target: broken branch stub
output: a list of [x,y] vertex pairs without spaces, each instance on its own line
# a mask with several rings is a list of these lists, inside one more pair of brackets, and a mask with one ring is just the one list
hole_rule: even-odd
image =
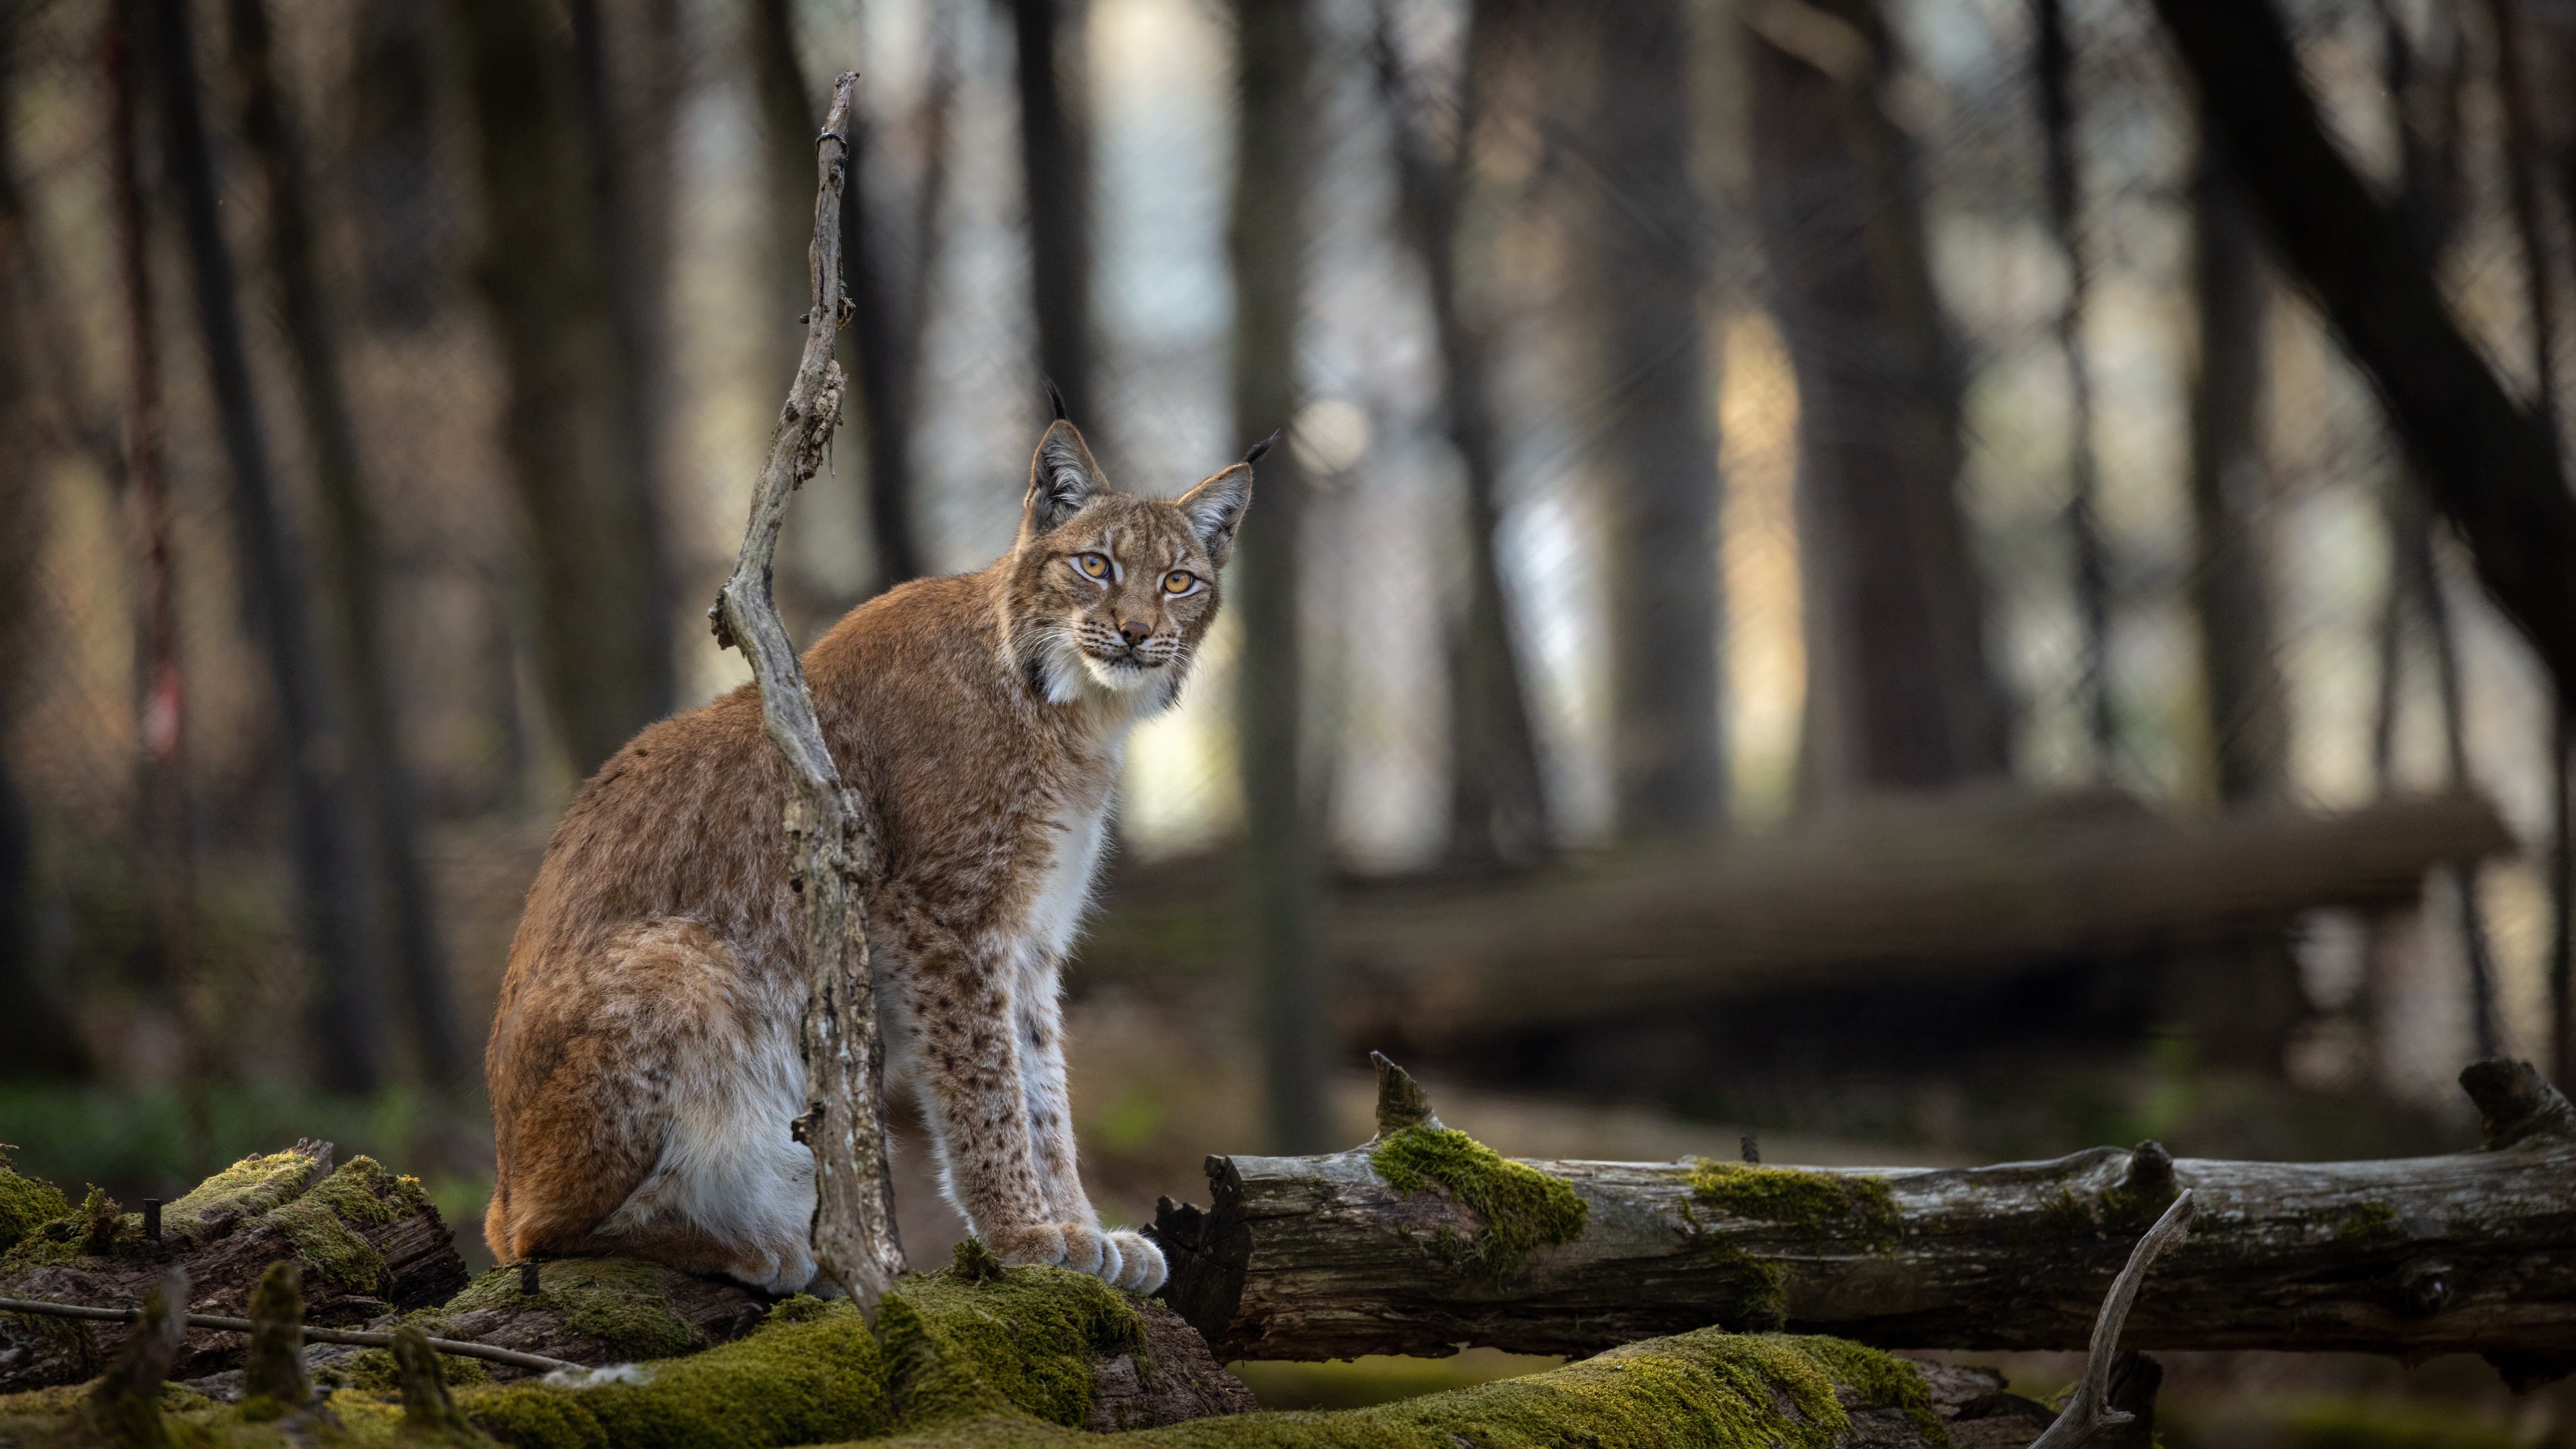
[[815,1155],[817,1200],[812,1244],[822,1272],[873,1313],[877,1300],[906,1267],[895,1230],[882,1122],[882,1062],[863,913],[867,844],[858,800],[842,781],[821,732],[811,692],[771,593],[772,564],[790,497],[820,467],[839,417],[844,381],[832,353],[840,322],[841,198],[849,156],[848,129],[857,76],[846,72],[836,80],[829,117],[818,140],[818,195],[809,264],[810,306],[801,361],[770,445],[737,564],[711,611],[719,644],[741,647],[752,668],[766,732],[782,758],[794,788],[784,822],[791,880],[803,907],[810,993],[801,1032],[808,1079],[808,1107],[794,1128]]
[[2105,1428],[2130,1421],[2135,1416],[2110,1404],[2113,1368],[2118,1355],[2119,1338],[2146,1273],[2155,1260],[2178,1247],[2187,1238],[2189,1224],[2195,1212],[2193,1193],[2181,1192],[2157,1221],[2138,1241],[2098,1311],[2089,1346],[2086,1370],[2061,1415],[2030,1449],[2074,1449]]

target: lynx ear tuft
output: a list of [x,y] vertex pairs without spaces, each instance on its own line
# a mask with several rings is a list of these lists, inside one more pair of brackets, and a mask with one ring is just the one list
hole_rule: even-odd
[[1254,464],[1268,453],[1279,441],[1281,431],[1276,430],[1271,434],[1252,445],[1241,461],[1246,466]]
[[[1177,502],[1197,539],[1217,566],[1222,567],[1229,556],[1234,538],[1251,496],[1253,473],[1249,461],[1231,466],[1197,485]],[[1263,449],[1256,447],[1255,456]]]
[[1049,426],[1033,456],[1029,486],[1025,501],[1025,526],[1034,532],[1046,532],[1060,525],[1097,494],[1107,489],[1107,483],[1075,426],[1060,419]]
[[1059,387],[1051,377],[1042,377],[1041,382],[1050,404],[1052,417],[1055,421],[1068,421],[1068,408],[1064,397]]

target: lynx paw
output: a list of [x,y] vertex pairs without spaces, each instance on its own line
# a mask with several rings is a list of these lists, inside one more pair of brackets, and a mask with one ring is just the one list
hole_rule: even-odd
[[1151,1294],[1163,1285],[1168,1275],[1166,1262],[1157,1244],[1136,1231],[1120,1230],[1107,1234],[1111,1246],[1120,1256],[1122,1267],[1118,1276],[1108,1279],[1114,1286],[1140,1294]]
[[1159,1248],[1136,1232],[1122,1230],[1110,1232],[1088,1224],[1032,1224],[996,1230],[987,1235],[988,1244],[1006,1264],[1056,1266],[1095,1276],[1117,1288],[1147,1294],[1159,1287],[1168,1275]]

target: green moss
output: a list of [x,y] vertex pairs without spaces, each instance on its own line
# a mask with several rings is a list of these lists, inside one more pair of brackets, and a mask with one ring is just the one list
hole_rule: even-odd
[[1829,1237],[1842,1238],[1875,1253],[1892,1254],[1901,1243],[1904,1230],[1885,1179],[1702,1159],[1688,1171],[1687,1181],[1698,1204],[1733,1217],[1759,1219],[1798,1228],[1818,1247]]
[[608,1344],[619,1355],[636,1360],[670,1357],[706,1346],[704,1338],[684,1319],[670,1309],[659,1271],[653,1265],[633,1259],[561,1259],[541,1265],[539,1294],[521,1294],[516,1267],[499,1268],[480,1277],[446,1306],[456,1312],[485,1307],[553,1308],[563,1312],[567,1327]]
[[2534,1442],[2511,1429],[2455,1409],[2356,1399],[2311,1401],[2284,1415],[2296,1449],[2519,1449]]
[[2104,1190],[2100,1195],[2101,1218],[2104,1224],[2127,1229],[2142,1229],[2153,1224],[2171,1204],[2180,1190],[2169,1183],[2160,1194],[2143,1192],[2123,1186],[2115,1186]]
[[2039,1213],[2044,1229],[2052,1236],[2069,1237],[2090,1237],[2098,1234],[2101,1225],[2093,1210],[2069,1189],[2062,1187],[2056,1197],[2044,1202]]
[[363,1294],[380,1297],[391,1289],[392,1276],[382,1257],[334,1211],[330,1203],[310,1195],[273,1210],[267,1218],[283,1231],[294,1246],[299,1258],[316,1276]]
[[921,1426],[988,1412],[1022,1412],[1052,1423],[1079,1427],[1087,1422],[1094,1402],[1093,1358],[1145,1351],[1144,1320],[1122,1295],[1094,1277],[1054,1268],[1020,1267],[986,1280],[970,1280],[952,1269],[911,1279],[880,1303],[880,1324],[894,1397],[906,1422]]
[[[324,1205],[348,1224],[369,1227],[388,1226],[417,1205],[418,1189],[416,1180],[402,1179],[411,1184],[414,1203],[398,1205],[402,1196],[392,1175],[370,1158],[360,1155],[302,1194],[299,1203]],[[391,1192],[398,1202],[389,1204],[384,1197]]]
[[1482,1217],[1484,1227],[1470,1243],[1444,1227],[1435,1241],[1435,1251],[1455,1269],[1499,1284],[1518,1273],[1536,1247],[1574,1242],[1582,1236],[1589,1206],[1566,1182],[1504,1158],[1460,1131],[1415,1125],[1387,1136],[1370,1150],[1371,1166],[1390,1187],[1409,1196],[1435,1183]]
[[1951,1441],[1917,1366],[1876,1349],[1836,1338],[1812,1336],[1797,1340],[1807,1352],[1824,1364],[1834,1381],[1846,1385],[1870,1405],[1902,1408],[1933,1446],[1945,1446]]
[[1005,1266],[987,1245],[977,1238],[970,1237],[956,1244],[952,1254],[952,1276],[968,1283],[996,1282],[1004,1276]]
[[2359,1204],[2349,1212],[2334,1234],[2334,1242],[2345,1243],[2381,1235],[2395,1235],[2398,1231],[2395,1212],[2387,1203],[2374,1201]]
[[77,1214],[81,1224],[80,1248],[83,1253],[93,1256],[106,1256],[115,1252],[122,1218],[121,1205],[93,1183]]
[[1787,1302],[1783,1269],[1778,1264],[1753,1255],[1721,1233],[1702,1229],[1695,1238],[1702,1259],[1728,1277],[1732,1311],[1716,1315],[1722,1325],[1741,1331],[1773,1331],[1786,1324]]
[[760,1446],[836,1443],[883,1434],[894,1426],[879,1349],[857,1308],[842,1302],[798,1321],[781,1321],[776,1314],[745,1338],[690,1357],[650,1365],[644,1382],[578,1388],[532,1383],[455,1391],[456,1406],[477,1425],[521,1449],[755,1449]]
[[70,1205],[60,1190],[48,1182],[23,1176],[15,1171],[4,1154],[0,1154],[0,1252],[5,1252],[44,1223],[71,1214]]
[[175,1233],[192,1247],[226,1234],[241,1221],[266,1214],[298,1198],[304,1191],[318,1160],[314,1153],[292,1150],[279,1153],[249,1156],[205,1180],[163,1210],[164,1233]]

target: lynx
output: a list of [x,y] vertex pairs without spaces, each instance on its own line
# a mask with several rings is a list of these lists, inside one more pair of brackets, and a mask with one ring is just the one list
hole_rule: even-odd
[[[1143,1235],[1102,1229],[1079,1178],[1064,1061],[1059,972],[1088,902],[1128,731],[1172,703],[1219,608],[1218,579],[1251,495],[1253,452],[1170,503],[1111,491],[1076,428],[1059,418],[1036,447],[1014,547],[982,573],[909,582],[853,610],[802,657],[829,747],[866,810],[875,852],[865,907],[891,1078],[913,1083],[933,1134],[943,1191],[1005,1263],[1062,1265],[1142,1293],[1161,1286],[1167,1265]],[[552,837],[513,943],[486,1058],[499,1168],[485,1233],[498,1258],[625,1252],[787,1293],[812,1284],[813,1159],[789,1128],[806,1104],[797,1028],[806,993],[781,820],[790,789],[749,687],[645,729],[582,787]]]

